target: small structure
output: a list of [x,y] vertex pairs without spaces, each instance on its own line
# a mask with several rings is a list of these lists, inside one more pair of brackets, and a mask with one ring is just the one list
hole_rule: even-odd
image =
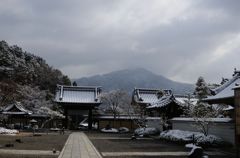
[[88,112],[88,128],[92,130],[92,124],[93,120],[92,115],[92,110],[101,104],[100,97],[99,98],[101,91],[101,87],[99,87],[93,86],[95,87],[87,86],[71,86],[57,85],[55,100],[58,104],[64,108],[65,122],[64,124],[66,129],[70,127],[68,122],[71,118],[71,128],[77,128],[78,124],[84,119],[83,116],[84,115]]
[[16,128],[22,128],[23,126],[28,124],[28,121],[29,117],[33,112],[26,109],[22,106],[20,102],[13,102],[15,103],[11,104],[4,108],[2,112],[1,113],[1,114],[9,116],[8,117],[6,124],[18,124],[19,127]]

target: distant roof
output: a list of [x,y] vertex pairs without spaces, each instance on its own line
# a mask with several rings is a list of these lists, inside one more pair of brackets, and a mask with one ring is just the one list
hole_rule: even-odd
[[[141,104],[145,104],[147,108],[160,108],[169,105],[170,103],[174,103],[178,105],[179,106],[184,106],[185,102],[188,100],[188,96],[182,95],[173,95],[172,91],[170,90],[151,89],[141,88],[135,88],[133,94],[133,102],[135,102]],[[196,99],[191,96],[190,99],[193,105],[197,103],[197,99]],[[162,91],[163,93],[163,94],[160,98],[157,93]]]
[[233,105],[234,92],[233,88],[237,85],[240,84],[240,71],[236,71],[236,69],[233,75],[233,78],[226,82],[222,85],[213,90],[215,94],[216,95],[210,96],[209,96],[205,99],[203,100],[205,101],[214,103],[217,102],[215,103],[220,103],[222,101],[223,104],[224,102],[224,100],[228,100],[227,103],[232,103]]
[[31,115],[32,113],[33,112],[26,109],[22,106],[20,102],[16,102],[14,103],[9,105],[5,108],[3,109],[2,114],[13,115]]
[[96,104],[100,104],[100,98],[99,96],[101,92],[101,87],[93,86],[71,86],[57,85],[56,93],[55,97],[55,101],[59,103],[76,103],[74,104],[81,103],[85,104],[83,103],[89,104],[87,103]]
[[136,103],[146,104],[150,104],[154,102],[157,102],[158,101],[158,97],[157,94],[160,90],[161,92],[161,89],[155,89],[139,88],[135,88],[133,94],[133,101],[138,102]]

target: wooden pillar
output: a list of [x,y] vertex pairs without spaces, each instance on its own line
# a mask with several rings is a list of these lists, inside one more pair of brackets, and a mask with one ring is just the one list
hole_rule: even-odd
[[239,157],[240,155],[240,151],[239,147],[240,143],[240,86],[236,87],[234,89],[234,107],[235,105],[234,110],[235,111],[234,113],[235,117],[234,115],[235,119],[235,143],[237,150],[237,157]]
[[89,109],[88,118],[88,129],[91,130],[92,128],[92,121],[93,123],[92,118],[92,109]]
[[64,116],[65,114],[64,126],[66,130],[68,127],[68,121],[69,123],[68,118],[68,110],[65,106],[64,111]]

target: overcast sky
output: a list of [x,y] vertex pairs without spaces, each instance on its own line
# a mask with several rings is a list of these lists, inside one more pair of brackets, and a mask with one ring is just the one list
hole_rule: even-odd
[[220,82],[221,77],[231,77],[234,67],[240,69],[240,0],[119,0],[6,0],[1,0],[0,9],[0,36],[1,40],[5,40],[11,45],[15,44],[27,51],[42,57],[51,65],[61,70],[71,78],[77,78],[106,73],[117,70],[141,67],[174,80],[184,82],[195,83],[199,76],[203,76],[207,82]]

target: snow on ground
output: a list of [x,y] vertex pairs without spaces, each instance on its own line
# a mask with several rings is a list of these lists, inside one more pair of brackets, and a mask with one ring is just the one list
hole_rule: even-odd
[[100,130],[102,131],[100,132],[109,133],[118,133],[118,129],[114,128],[110,128],[108,129],[104,128]]
[[126,127],[121,127],[118,129],[120,133],[125,133],[129,132],[129,129]]
[[17,134],[20,132],[17,130],[7,129],[2,127],[0,127],[0,134]]
[[186,131],[178,130],[168,130],[160,133],[160,138],[172,141],[190,142],[193,140],[193,136],[194,134],[194,139],[196,144],[201,145],[218,145],[223,143],[223,140],[220,138],[216,136],[212,135],[205,136],[203,133],[197,132]]
[[[206,121],[213,122],[225,122],[223,123],[227,122],[230,122],[234,120],[230,118],[206,118],[205,117]],[[194,118],[179,117],[174,117],[174,118],[170,120],[175,121],[190,121],[194,122],[195,121]],[[197,119],[201,121],[201,118]]]
[[148,128],[137,128],[134,132],[136,135],[141,136],[145,136],[154,135],[159,133],[159,130],[155,128],[151,128],[147,127]]

